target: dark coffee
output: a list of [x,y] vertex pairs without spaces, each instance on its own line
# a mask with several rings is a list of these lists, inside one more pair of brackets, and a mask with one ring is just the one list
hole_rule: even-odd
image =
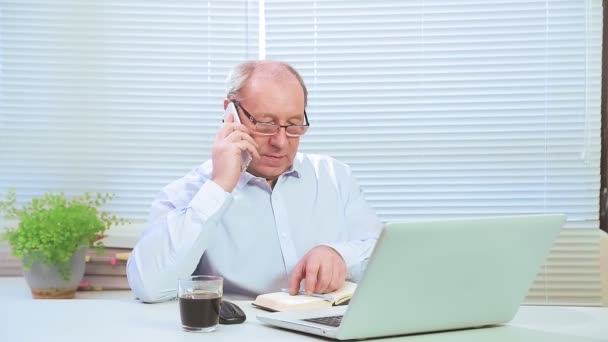
[[207,328],[215,326],[218,324],[220,308],[221,298],[217,293],[202,292],[197,292],[185,294],[179,297],[179,302],[182,325],[188,328]]

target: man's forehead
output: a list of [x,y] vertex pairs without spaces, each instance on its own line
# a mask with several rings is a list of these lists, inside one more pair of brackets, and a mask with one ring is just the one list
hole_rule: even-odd
[[241,91],[241,101],[249,103],[254,102],[249,106],[260,105],[263,103],[267,103],[284,107],[289,107],[291,111],[295,111],[304,112],[304,94],[303,89],[297,80],[279,80],[256,78],[258,79],[251,79]]

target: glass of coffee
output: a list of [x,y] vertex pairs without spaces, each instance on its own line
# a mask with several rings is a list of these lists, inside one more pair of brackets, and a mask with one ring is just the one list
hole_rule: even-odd
[[194,332],[210,332],[217,328],[219,321],[220,305],[223,293],[223,278],[218,276],[197,275],[178,279],[178,296],[182,326],[185,331]]

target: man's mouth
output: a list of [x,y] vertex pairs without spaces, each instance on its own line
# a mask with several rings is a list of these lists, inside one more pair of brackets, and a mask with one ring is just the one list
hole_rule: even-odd
[[263,155],[262,158],[268,164],[275,166],[281,163],[284,157],[285,156],[279,155]]

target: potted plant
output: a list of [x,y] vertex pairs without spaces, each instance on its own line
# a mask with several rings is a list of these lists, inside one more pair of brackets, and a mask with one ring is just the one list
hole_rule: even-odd
[[47,193],[41,197],[33,199],[20,207],[17,203],[15,190],[9,190],[5,201],[0,201],[0,213],[7,219],[16,219],[16,226],[6,226],[1,238],[8,241],[14,255],[22,261],[25,277],[34,298],[73,298],[84,273],[86,251],[91,247],[102,253],[104,245],[101,240],[108,229],[114,225],[126,223],[127,221],[99,208],[114,197],[109,194],[94,194],[86,193],[76,198],[68,199],[64,193],[53,194]]

